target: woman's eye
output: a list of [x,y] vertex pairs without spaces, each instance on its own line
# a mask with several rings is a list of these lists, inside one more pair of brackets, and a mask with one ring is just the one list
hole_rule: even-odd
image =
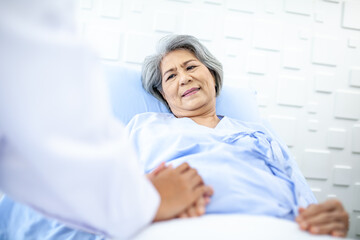
[[197,66],[189,66],[188,65],[187,70],[191,70],[195,68]]
[[166,79],[168,80],[176,76],[174,75],[176,74],[173,74],[169,75],[170,76]]

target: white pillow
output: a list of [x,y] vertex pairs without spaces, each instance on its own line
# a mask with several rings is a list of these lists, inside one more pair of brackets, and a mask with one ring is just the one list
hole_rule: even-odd
[[[125,124],[129,122],[134,115],[145,112],[169,112],[167,108],[159,101],[154,97],[146,92],[142,87],[141,82],[141,75],[140,71],[118,65],[105,64],[104,68],[109,88],[111,103],[114,114],[119,120]],[[219,97],[217,99],[217,114],[226,116],[245,121],[252,121],[250,122],[260,121],[259,113],[256,102],[255,92],[248,89],[235,87],[226,85],[226,80],[224,80],[225,83]]]

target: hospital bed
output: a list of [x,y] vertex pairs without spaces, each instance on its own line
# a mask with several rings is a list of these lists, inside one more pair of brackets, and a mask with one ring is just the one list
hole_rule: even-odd
[[[296,223],[286,220],[263,216],[257,216],[233,214],[231,215],[218,214],[216,215],[205,215],[199,218],[185,219],[177,219],[153,224],[145,229],[133,239],[138,240],[158,239],[156,240],[169,239],[244,239],[250,240],[260,239],[277,240],[281,239],[302,240],[307,240],[334,239],[333,237],[327,236],[315,236],[300,230]],[[169,112],[165,106],[149,94],[142,89],[140,78],[140,72],[129,68],[125,68],[113,65],[105,65],[109,86],[111,102],[115,116],[126,125],[135,114],[146,112]],[[234,86],[226,85],[226,79],[221,93],[217,100],[217,114],[223,115],[245,121],[256,122],[261,122],[271,129],[270,125],[260,117],[256,100],[256,95],[254,91]]]
[[[240,214],[224,215],[205,215],[199,218],[185,219],[176,219],[153,224],[146,228],[133,238],[136,240],[163,239],[268,239],[314,240],[327,239],[335,239],[329,236],[315,236],[299,230],[297,224],[291,221],[262,216],[238,215]],[[142,89],[139,71],[126,67],[115,65],[105,65],[104,67],[109,87],[110,98],[114,114],[123,124],[127,124],[134,115],[143,112],[168,112],[167,108],[157,100]],[[1,231],[11,228],[16,232],[15,239],[25,233],[32,239],[74,239],[103,239],[99,237],[92,237],[85,233],[75,231],[65,227],[53,220],[47,220],[29,208],[12,201],[6,195],[0,208],[0,239],[4,236]],[[217,113],[241,120],[256,122],[262,121],[257,108],[255,94],[252,90],[225,85],[217,101]],[[46,238],[45,235],[53,237]],[[51,233],[44,234],[46,231]]]

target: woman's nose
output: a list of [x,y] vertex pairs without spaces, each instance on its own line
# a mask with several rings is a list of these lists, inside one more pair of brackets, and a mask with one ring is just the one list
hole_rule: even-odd
[[179,75],[180,79],[179,81],[180,85],[185,85],[191,81],[192,81],[191,77],[186,73],[180,73]]

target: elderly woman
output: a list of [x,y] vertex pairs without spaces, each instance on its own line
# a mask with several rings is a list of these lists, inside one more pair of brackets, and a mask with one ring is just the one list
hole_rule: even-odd
[[[289,155],[286,147],[279,143],[273,135],[262,125],[254,123],[247,123],[216,114],[216,97],[220,94],[223,76],[221,63],[194,37],[183,35],[171,35],[161,40],[157,54],[147,57],[144,62],[142,72],[142,82],[145,89],[168,107],[171,113],[145,113],[137,115],[133,118],[127,127],[130,139],[136,148],[145,172],[150,172],[162,162],[174,165],[179,165],[184,162],[188,162],[192,167],[196,168],[207,184],[213,186],[215,193],[206,209],[206,213],[242,213],[273,216],[297,221],[301,229],[306,230],[314,234],[330,234],[334,236],[346,236],[348,229],[348,215],[339,201],[333,200],[316,205],[316,200],[295,162]],[[191,208],[187,210],[181,216],[196,215]]]

